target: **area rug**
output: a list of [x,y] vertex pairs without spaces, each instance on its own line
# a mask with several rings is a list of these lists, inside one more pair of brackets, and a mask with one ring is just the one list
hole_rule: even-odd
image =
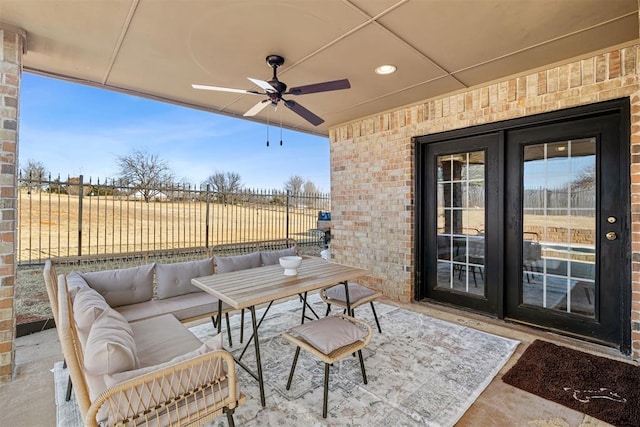
[[504,382],[526,391],[584,413],[619,427],[640,425],[640,366],[593,355],[536,339],[526,350],[516,363],[503,377]]
[[[418,425],[453,426],[473,403],[513,354],[518,342],[381,303],[375,303],[383,334],[378,333],[374,326],[373,339],[363,351],[369,384],[363,384],[357,357],[349,357],[331,366],[328,419],[322,419],[323,364],[301,351],[290,391],[285,388],[295,349],[293,345],[281,337],[281,333],[300,321],[301,302],[289,301],[272,307],[260,328],[260,344],[265,382],[266,408],[260,405],[258,383],[241,368],[237,368],[242,391],[247,397],[246,402],[235,410],[236,425],[251,426],[411,426]],[[65,412],[74,410],[75,402],[64,402],[64,379],[56,389],[59,420],[70,418]],[[237,315],[231,318],[234,342],[231,351],[237,356],[242,349],[238,342],[240,321]],[[215,333],[210,322],[190,328],[201,340]],[[369,306],[356,309],[356,316],[375,325]],[[325,305],[315,295],[311,300],[315,312],[324,314]],[[252,366],[256,366],[252,344],[242,360]],[[211,426],[226,426],[226,417],[219,417]],[[57,377],[66,375],[60,363],[54,370]],[[78,418],[73,422],[57,425],[67,427],[81,426]],[[245,339],[250,337],[248,315],[245,324]]]

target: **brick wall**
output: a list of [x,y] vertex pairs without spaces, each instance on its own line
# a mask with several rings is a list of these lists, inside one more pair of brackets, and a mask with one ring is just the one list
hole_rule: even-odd
[[14,303],[14,289],[16,273],[15,251],[16,247],[16,200],[16,187],[18,110],[19,88],[21,77],[21,64],[23,49],[24,35],[17,31],[0,27],[0,384],[11,380],[14,361],[14,336],[15,326]]
[[623,97],[630,97],[631,107],[632,281],[632,345],[635,359],[640,358],[640,89],[638,78],[640,71],[640,47],[636,45],[610,51],[580,60],[443,97],[427,100],[422,103],[349,123],[331,129],[332,252],[336,260],[368,268],[373,273],[365,280],[368,285],[381,290],[390,298],[405,302],[411,300],[414,293],[412,275],[415,262],[412,253],[414,234],[414,178],[412,137],[505,120]]

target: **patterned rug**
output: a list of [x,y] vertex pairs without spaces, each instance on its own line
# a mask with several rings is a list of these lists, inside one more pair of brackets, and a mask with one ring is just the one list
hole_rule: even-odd
[[[260,344],[265,382],[266,408],[260,405],[258,383],[241,368],[237,369],[242,390],[248,400],[235,411],[235,424],[246,426],[415,426],[419,425],[450,426],[455,424],[509,359],[517,347],[518,342],[381,303],[375,303],[383,334],[378,334],[369,305],[358,308],[355,316],[370,322],[374,330],[373,339],[363,351],[369,384],[363,384],[357,357],[347,357],[330,368],[328,418],[322,419],[322,402],[324,365],[302,350],[290,390],[284,389],[296,347],[281,337],[281,333],[300,321],[301,305],[300,301],[289,301],[272,307],[260,329]],[[82,426],[74,398],[69,402],[64,401],[66,375],[61,362],[54,366],[58,427]],[[231,350],[236,355],[240,353],[239,336],[240,315],[231,318],[234,344]],[[190,329],[201,339],[214,335],[212,323],[204,323]],[[326,306],[315,296],[309,298],[316,312],[323,315]],[[242,360],[252,366],[256,366],[252,344]],[[247,312],[245,323],[245,341],[250,335],[250,317]],[[227,426],[226,417],[221,417],[211,424],[215,427]]]

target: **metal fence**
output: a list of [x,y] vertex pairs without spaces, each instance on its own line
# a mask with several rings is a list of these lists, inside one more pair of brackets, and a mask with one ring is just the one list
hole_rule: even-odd
[[300,244],[317,244],[321,236],[315,231],[319,211],[330,211],[330,198],[328,194],[292,194],[286,191],[246,190],[224,193],[213,191],[208,186],[197,188],[189,184],[173,184],[141,189],[119,184],[115,181],[85,181],[82,175],[77,178],[69,178],[64,182],[57,178],[19,178],[18,264],[38,264],[51,257],[95,256],[158,250],[179,250],[200,247],[208,248],[220,244],[287,238],[295,239]]

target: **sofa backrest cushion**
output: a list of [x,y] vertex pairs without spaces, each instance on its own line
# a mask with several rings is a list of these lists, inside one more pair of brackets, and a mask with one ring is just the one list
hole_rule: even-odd
[[79,272],[73,271],[66,275],[66,280],[68,291],[72,301],[73,301],[78,291],[82,289],[89,288],[89,286]]
[[274,265],[279,263],[279,258],[286,256],[292,256],[296,255],[296,248],[294,247],[284,249],[280,250],[268,251],[260,251],[261,261],[262,265]]
[[82,348],[85,348],[87,339],[92,326],[96,319],[106,310],[110,308],[104,298],[95,290],[89,286],[82,288],[77,292],[73,302],[73,308],[74,318]]
[[137,350],[132,330],[125,318],[112,308],[108,308],[96,319],[89,333],[84,351],[84,358],[85,370],[89,373],[95,375],[104,375],[127,371],[138,368],[139,364],[136,354]]
[[156,289],[158,298],[163,299],[195,292],[203,291],[191,284],[191,279],[197,277],[212,275],[214,271],[213,257],[201,260],[166,264],[156,264]]
[[111,307],[115,307],[148,301],[152,299],[153,295],[153,275],[155,263],[147,265],[123,269],[109,270],[86,273],[81,273],[81,275],[88,284],[102,295]]
[[224,273],[243,270],[253,268],[260,267],[262,263],[261,260],[260,252],[254,252],[249,254],[232,256],[226,257],[214,256],[216,265],[215,270],[216,273]]

